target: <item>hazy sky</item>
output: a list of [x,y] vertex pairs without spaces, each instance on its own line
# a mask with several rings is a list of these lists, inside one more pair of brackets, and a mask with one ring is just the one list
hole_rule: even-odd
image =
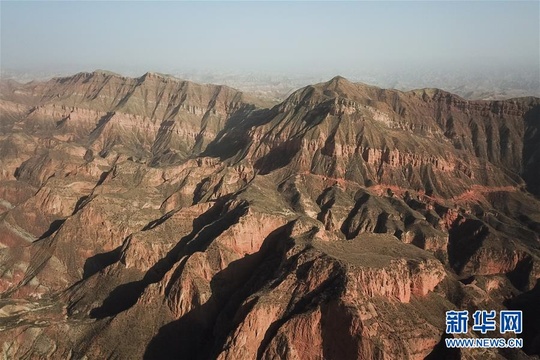
[[438,1],[352,2],[137,2],[133,1],[83,2],[19,2],[1,1],[1,68],[67,68],[85,70],[101,68],[119,71],[135,69],[167,72],[173,70],[218,70],[272,72],[334,72],[345,73],[368,67],[395,68],[401,66],[478,66],[498,64],[520,67],[538,67],[540,63],[540,10],[538,1],[520,2],[516,1],[442,2]]

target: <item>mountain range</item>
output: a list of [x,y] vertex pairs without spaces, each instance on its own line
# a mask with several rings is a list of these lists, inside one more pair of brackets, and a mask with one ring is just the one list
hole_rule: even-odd
[[[525,359],[540,355],[540,97],[526,97],[495,101],[467,100],[439,89],[391,90],[351,82],[342,77],[298,89],[281,102],[261,99],[226,86],[202,85],[152,72],[134,79],[102,71],[21,84],[10,80],[0,82],[0,336],[4,358],[233,359],[500,359]],[[522,310],[524,315],[524,349],[449,349],[444,346],[446,310]],[[470,330],[466,337],[490,337]]]

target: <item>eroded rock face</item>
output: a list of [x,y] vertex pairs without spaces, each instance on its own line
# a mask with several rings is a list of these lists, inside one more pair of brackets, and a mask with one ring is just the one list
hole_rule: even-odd
[[[352,359],[419,359],[451,356],[441,345],[446,310],[520,308],[533,315],[540,272],[540,204],[537,191],[539,98],[527,98],[502,101],[467,101],[439,90],[428,89],[402,93],[351,83],[340,77],[299,90],[274,107],[227,87],[195,84],[152,73],[133,80],[100,71],[31,84],[2,83],[0,101],[0,278],[3,357],[87,358]],[[527,356],[521,351],[461,351],[462,358]],[[527,325],[524,334],[526,354],[537,354],[538,327]]]

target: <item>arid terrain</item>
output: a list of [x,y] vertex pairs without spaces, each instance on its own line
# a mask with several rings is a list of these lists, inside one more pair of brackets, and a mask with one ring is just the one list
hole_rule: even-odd
[[[402,92],[353,83],[341,77],[299,89],[278,104],[221,85],[202,85],[152,73],[134,79],[99,71],[26,84],[9,81],[0,82],[0,352],[8,359],[538,359],[540,339],[540,98],[526,97],[494,101],[470,101],[436,88]],[[446,349],[445,312],[452,309],[475,310],[519,309],[524,312],[523,349]],[[462,337],[490,337],[471,330]]]

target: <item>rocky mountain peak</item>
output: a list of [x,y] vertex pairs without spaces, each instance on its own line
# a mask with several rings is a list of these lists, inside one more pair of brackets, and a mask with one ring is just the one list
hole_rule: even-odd
[[339,75],[337,75],[325,83],[327,85],[326,86],[330,87],[331,86],[336,88],[339,87],[347,86],[351,86],[353,83],[348,80],[344,77]]
[[332,97],[339,97],[353,100],[355,99],[360,100],[368,98],[375,92],[382,89],[362,83],[354,83],[343,77],[338,75],[326,82],[313,85],[313,87],[322,91],[325,96]]

